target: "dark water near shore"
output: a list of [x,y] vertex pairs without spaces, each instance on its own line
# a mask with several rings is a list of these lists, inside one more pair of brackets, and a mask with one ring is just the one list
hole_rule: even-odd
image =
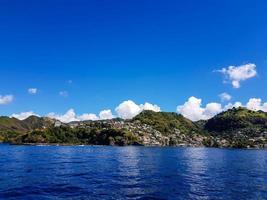
[[243,150],[196,148],[156,148],[134,147],[94,147],[86,146],[82,147],[76,146],[20,146],[0,145],[0,199],[31,199],[35,200],[42,199],[137,199],[206,199],[214,200],[219,199],[239,200],[252,199],[267,199],[267,150]]

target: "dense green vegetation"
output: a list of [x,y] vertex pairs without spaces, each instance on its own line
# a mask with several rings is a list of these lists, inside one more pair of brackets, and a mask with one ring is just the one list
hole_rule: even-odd
[[147,111],[143,111],[143,112],[136,116],[133,120],[134,121],[140,121],[141,123],[150,125],[157,130],[168,135],[168,134],[173,132],[175,128],[176,129],[180,131],[180,132],[184,134],[188,134],[201,133],[201,129],[198,126],[188,119],[176,113],[159,112]]
[[253,111],[243,108],[234,108],[219,114],[206,122],[203,128],[211,134],[211,135],[219,137],[228,141],[230,147],[242,148],[254,146],[261,147],[267,145],[267,113],[261,111],[255,112],[257,111]]
[[48,118],[39,117],[35,116],[30,116],[30,117],[24,120],[19,120],[15,118],[4,117],[0,117],[0,132],[7,132],[26,133],[36,129],[46,127],[53,126],[55,120]]
[[209,120],[207,122],[204,127],[204,128],[210,132],[213,132],[218,134],[225,133],[230,133],[230,132],[234,133],[241,129],[247,133],[252,135],[257,133],[259,131],[263,132],[261,131],[267,130],[267,113],[259,111],[259,112],[248,110],[244,108],[234,108],[222,113],[221,113]]
[[120,130],[112,129],[104,130],[96,129],[76,128],[72,128],[65,126],[60,127],[56,127],[50,128],[43,130],[36,130],[13,139],[12,143],[39,143],[62,144],[75,144],[98,145],[116,145],[120,146],[127,145],[135,145],[140,144],[136,137],[129,132],[127,132]]
[[17,132],[27,132],[28,130],[26,126],[25,126],[23,122],[15,118],[4,117],[0,117],[0,132],[10,132],[8,131],[14,132],[12,131]]

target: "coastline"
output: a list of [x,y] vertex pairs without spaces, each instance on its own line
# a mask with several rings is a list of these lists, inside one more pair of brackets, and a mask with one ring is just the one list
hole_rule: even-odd
[[197,148],[203,148],[212,149],[210,148],[218,149],[222,149],[243,150],[267,150],[267,148],[266,147],[260,148],[246,147],[248,148],[227,147],[221,147],[203,146],[185,145],[168,146],[154,145],[112,145],[99,145],[81,144],[76,144],[58,143],[23,143],[19,144],[11,143],[7,143],[1,142],[0,145],[4,144],[14,146],[49,146],[68,147],[66,146],[73,147],[135,147],[154,148]]

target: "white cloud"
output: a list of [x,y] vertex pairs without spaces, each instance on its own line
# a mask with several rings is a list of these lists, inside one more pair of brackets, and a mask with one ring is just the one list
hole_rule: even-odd
[[161,111],[160,107],[154,104],[154,105],[147,102],[143,105],[142,103],[140,106],[141,110],[150,110],[156,112],[160,112]]
[[0,95],[0,105],[4,105],[8,104],[12,102],[14,98],[13,95],[3,95],[5,96]]
[[37,88],[29,88],[28,91],[29,94],[37,94],[38,90]]
[[131,119],[140,113],[144,110],[151,110],[157,112],[161,111],[160,110],[160,107],[156,105],[153,105],[149,103],[142,104],[138,105],[134,102],[132,100],[128,100],[123,102],[115,109],[119,117],[123,119]]
[[234,104],[230,103],[228,103],[228,104],[224,106],[224,109],[225,111],[229,109],[243,107],[243,106],[241,102],[235,102]]
[[261,111],[267,112],[267,102],[263,103],[263,105],[261,109],[263,110]]
[[234,104],[230,103],[225,106],[224,109],[225,110],[231,109],[233,108],[244,107],[250,110],[257,111],[261,110],[262,111],[267,112],[267,102],[262,103],[262,99],[258,98],[250,98],[248,102],[244,105],[243,106],[241,102],[235,102]]
[[252,63],[249,63],[244,65],[238,66],[229,66],[228,68],[224,68],[220,70],[217,71],[221,73],[225,76],[226,80],[229,80],[234,88],[240,88],[240,82],[254,77],[257,75],[256,66],[256,65]]
[[[46,116],[53,118],[54,118],[66,123],[73,121],[97,120],[104,120],[111,119],[115,118],[115,117],[110,109],[100,111],[99,116],[95,114],[91,113],[85,113],[81,115],[77,115],[74,110],[75,109],[69,109],[65,114],[61,115],[56,114],[54,113],[50,113]],[[118,116],[124,119],[130,119],[134,117],[144,110],[151,110],[157,112],[161,111],[159,106],[148,103],[143,104],[139,105],[135,104],[133,101],[129,100],[121,103],[116,109]]]
[[75,109],[69,109],[65,114],[61,115],[56,114],[52,112],[52,113],[47,114],[47,117],[53,118],[65,123],[67,123],[73,121],[80,121],[78,120],[77,119],[76,114],[74,110]]
[[267,112],[267,102],[263,103],[262,104],[262,100],[259,98],[251,98],[246,105],[247,108],[254,111],[258,111],[260,110],[262,111]]
[[89,113],[91,114],[83,114],[80,116],[78,116],[76,121],[80,121],[93,120],[91,121],[99,120],[99,119],[95,114]]
[[232,96],[227,93],[221,93],[219,96],[222,102],[229,101],[230,101],[232,97],[230,97]]
[[56,119],[62,122],[67,123],[74,121],[78,121],[93,120],[99,120],[99,119],[95,114],[87,113],[80,115],[78,115],[76,114],[74,109],[69,109],[65,114],[61,115],[56,114],[54,113],[50,113],[47,115],[48,117]]
[[27,111],[29,112],[22,112],[17,114],[13,114],[9,117],[13,117],[16,118],[20,120],[23,120],[31,116],[40,116],[36,114],[32,111]]
[[177,112],[181,114],[185,117],[193,121],[204,120],[208,119],[221,112],[222,111],[222,107],[221,104],[217,103],[210,103],[205,106],[207,107],[202,107],[202,100],[195,97],[190,97],[187,102],[184,103],[184,105],[181,105],[177,107]]
[[68,97],[69,95],[68,91],[61,91],[60,90],[59,95],[63,97]]
[[140,113],[142,111],[139,105],[136,104],[132,101],[130,100],[122,102],[116,109],[115,109],[119,117],[125,119],[130,119],[134,117]]
[[196,121],[202,119],[203,119],[203,114],[205,110],[205,109],[201,107],[201,104],[202,100],[194,97],[190,97],[187,102],[184,103],[184,105],[181,105],[177,107],[177,112],[181,114],[185,117],[194,121]]
[[111,110],[110,109],[108,110],[104,110],[99,113],[99,117],[101,120],[105,120],[114,118],[114,115],[113,115]]
[[47,114],[48,117],[56,119],[62,122],[67,123],[74,121],[79,121],[94,120],[92,121],[98,120],[111,119],[115,117],[112,113],[111,110],[104,110],[99,113],[99,118],[96,114],[90,113],[85,113],[81,115],[78,115],[76,114],[74,109],[69,109],[65,114],[61,115],[53,113],[51,113]]
[[[234,108],[243,107],[256,111],[261,110],[267,112],[267,102],[262,102],[262,100],[258,98],[251,98],[244,107],[241,102],[229,103],[224,106],[222,104],[214,102],[209,103],[202,107],[202,100],[198,98],[194,97],[190,97],[184,104],[177,107],[177,112],[181,114],[185,117],[193,121],[204,120],[210,119],[217,114],[223,111]],[[66,123],[74,121],[97,120],[102,120],[115,118],[110,109],[100,111],[99,116],[92,113],[85,113],[81,115],[77,115],[73,109],[69,109],[65,114],[59,115],[61,114],[51,113],[47,114],[48,117],[57,119],[61,121]],[[156,112],[160,112],[161,110],[159,106],[148,103],[138,105],[134,102],[130,100],[122,102],[116,109],[117,116],[126,119],[131,119],[137,115],[144,110],[151,110]],[[40,116],[32,111],[15,114],[13,114],[9,117],[14,117],[22,120],[27,118],[33,115]]]
[[202,100],[195,97],[190,97],[184,104],[177,107],[177,112],[181,114],[185,117],[193,121],[204,120],[205,120],[209,119],[223,111],[225,111],[234,108],[244,107],[250,110],[257,111],[261,110],[262,111],[267,112],[267,102],[263,103],[261,99],[257,98],[253,98],[249,99],[248,103],[244,106],[241,102],[229,103],[224,106],[221,105],[223,104],[217,103],[209,103],[204,107],[202,107],[202,103],[201,105]]
[[217,114],[221,112],[222,112],[223,108],[222,110],[222,105],[218,103],[209,103],[208,105],[207,103],[205,110],[203,114],[204,118],[208,119],[211,118]]

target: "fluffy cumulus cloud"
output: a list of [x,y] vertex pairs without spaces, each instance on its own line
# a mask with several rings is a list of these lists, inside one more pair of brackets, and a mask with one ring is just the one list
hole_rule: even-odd
[[14,98],[13,95],[3,95],[5,96],[0,95],[0,105],[4,105],[8,104],[12,102]]
[[267,102],[263,103],[261,99],[257,98],[251,98],[246,105],[247,108],[254,111],[258,111],[260,110],[266,112],[267,112]]
[[159,106],[151,104],[146,102],[143,106],[143,104],[140,105],[140,109],[143,110],[150,110],[156,112],[160,112],[161,110]]
[[140,113],[144,110],[151,110],[156,112],[160,112],[160,110],[161,110],[159,106],[148,103],[138,105],[134,102],[132,100],[128,100],[123,102],[115,109],[116,111],[118,116],[123,119],[131,119]]
[[87,113],[80,115],[78,115],[76,114],[74,109],[69,109],[65,114],[61,115],[59,115],[54,113],[50,113],[47,115],[48,117],[56,119],[62,122],[66,123],[74,121],[78,121],[93,120],[97,120],[99,119],[95,114]]
[[227,80],[229,80],[234,88],[240,88],[240,82],[254,77],[257,75],[256,66],[256,65],[252,63],[249,63],[244,65],[238,66],[229,66],[228,68],[224,68],[220,70],[217,71],[221,73],[225,76],[226,81]]
[[262,99],[258,98],[250,98],[248,102],[244,105],[243,106],[241,102],[235,102],[234,104],[230,103],[224,106],[224,110],[226,110],[236,107],[234,108],[243,107],[253,111],[261,111],[259,110],[266,112],[267,112],[267,102],[263,102]]
[[[74,121],[98,120],[103,120],[112,119],[116,117],[112,112],[110,109],[104,110],[101,111],[98,115],[91,113],[85,113],[81,115],[77,115],[74,109],[70,109],[64,114],[59,114],[53,113],[53,112],[46,115],[48,117],[56,119],[62,122],[67,123]],[[124,119],[130,119],[134,117],[144,110],[151,110],[157,112],[161,111],[159,106],[148,103],[138,105],[132,101],[128,100],[121,103],[116,109],[116,111],[118,116]],[[24,119],[32,115],[34,115],[38,116],[38,115],[31,111],[32,112],[26,112],[18,114],[13,114],[12,117],[15,117],[19,119]]]
[[99,113],[99,118],[102,120],[113,119],[114,117],[114,115],[113,115],[111,110],[110,109],[108,110],[104,110]]
[[[177,112],[181,114],[185,117],[193,121],[206,120],[211,118],[220,112],[225,111],[229,109],[241,107],[245,107],[253,111],[257,111],[261,110],[267,112],[267,103],[258,98],[252,98],[244,105],[240,102],[230,103],[223,105],[219,103],[213,102],[209,103],[205,105],[202,105],[202,100],[198,98],[191,96],[184,104],[177,107]],[[118,116],[113,115],[111,110],[107,109],[102,111],[97,115],[92,113],[85,113],[81,115],[77,115],[73,109],[69,109],[65,114],[59,115],[61,114],[50,113],[45,116],[52,118],[57,119],[65,123],[68,123],[74,121],[99,120],[104,120],[113,118],[118,117],[125,119],[131,119],[137,115],[144,110],[151,110],[156,112],[160,112],[161,110],[159,106],[148,103],[138,105],[134,102],[130,100],[122,102],[116,109],[117,115]],[[40,116],[32,111],[15,114],[13,114],[9,117],[14,117],[23,120],[33,115]]]
[[224,106],[224,110],[228,110],[229,109],[243,107],[242,103],[240,102],[236,102],[233,104],[234,103],[229,103]]
[[37,88],[29,88],[28,91],[29,94],[34,94],[32,95],[37,94],[38,90]]
[[196,121],[202,119],[203,119],[203,114],[205,111],[205,109],[201,107],[201,104],[202,100],[195,97],[190,97],[187,102],[184,103],[184,105],[181,105],[177,107],[177,112],[181,114],[185,117],[194,121]]
[[210,103],[205,106],[206,107],[202,107],[202,100],[195,97],[190,97],[187,102],[184,103],[184,105],[181,105],[177,107],[177,112],[181,114],[185,117],[193,121],[204,120],[208,119],[219,113],[223,110],[221,104],[217,103]]
[[62,121],[60,122],[65,122],[65,123],[73,121],[78,121],[74,109],[69,109],[65,114],[61,115],[59,115],[54,113],[50,113],[47,115],[48,117],[56,119]]
[[97,114],[89,113],[85,113],[81,115],[78,115],[76,114],[74,109],[69,109],[65,114],[61,115],[53,113],[49,113],[47,116],[51,118],[53,118],[65,123],[68,123],[74,121],[82,121],[91,120],[93,121],[98,120],[102,120],[111,119],[115,117],[112,113],[112,111],[110,110],[104,110],[99,113],[99,116],[95,115]]
[[119,117],[125,119],[130,119],[134,117],[140,113],[141,111],[141,110],[140,106],[133,102],[133,101],[130,100],[122,102],[116,109],[115,109]]
[[227,93],[221,93],[219,96],[222,102],[229,101],[230,101],[232,97],[230,97],[232,96]]
[[223,111],[222,105],[218,103],[209,103],[209,105],[208,103],[204,109],[203,117],[204,119],[208,119],[219,113]]
[[250,110],[257,111],[261,110],[262,111],[267,112],[267,102],[262,102],[262,100],[257,98],[251,98],[246,105],[242,105],[242,103],[241,102],[229,103],[223,106],[222,104],[218,103],[209,103],[205,106],[202,106],[202,100],[198,98],[194,97],[190,97],[184,104],[177,107],[177,112],[181,114],[185,117],[193,121],[204,120],[210,119],[211,118],[217,114],[223,111],[234,108],[244,107]]
[[77,120],[74,121],[80,121],[93,120],[91,121],[99,120],[99,117],[95,114],[90,113],[88,114],[83,114],[79,116],[77,116]]
[[27,111],[29,112],[22,112],[17,114],[13,114],[9,117],[13,117],[16,118],[20,120],[23,120],[31,116],[40,116],[32,111]]

